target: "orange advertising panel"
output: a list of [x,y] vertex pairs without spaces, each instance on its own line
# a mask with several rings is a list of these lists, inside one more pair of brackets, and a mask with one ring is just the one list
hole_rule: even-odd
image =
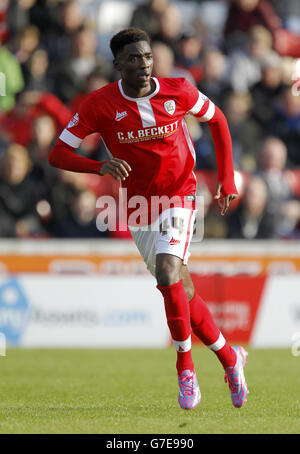
[[[62,254],[56,253],[40,254],[36,252],[30,254],[0,254],[0,271],[5,271],[11,273],[31,272],[52,273],[84,273],[125,274],[129,273],[140,274],[147,272],[144,263],[138,254],[122,254],[118,255],[98,254],[78,254],[74,253]],[[189,270],[200,275],[215,274],[235,275],[238,274],[257,275],[264,274],[287,274],[300,271],[300,257],[280,256],[246,256],[232,255],[198,256],[194,254],[189,261]]]

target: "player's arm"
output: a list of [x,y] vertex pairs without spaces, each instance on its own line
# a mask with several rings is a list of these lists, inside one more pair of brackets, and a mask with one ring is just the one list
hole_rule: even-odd
[[193,114],[199,121],[207,123],[210,128],[216,152],[217,168],[217,178],[218,180],[215,197],[221,207],[221,214],[224,215],[228,209],[231,202],[238,197],[238,192],[235,185],[234,178],[234,171],[232,151],[232,144],[231,137],[227,121],[222,111],[210,100],[199,92],[198,93],[198,100],[192,109],[190,109],[189,113]]
[[85,173],[91,173],[99,175],[104,175],[108,174],[118,180],[125,180],[131,170],[130,166],[126,161],[115,158],[109,159],[111,160],[101,162],[76,155],[74,152],[77,147],[69,145],[59,138],[51,150],[49,154],[48,160],[51,165],[58,168],[74,172]]
[[98,131],[94,120],[93,107],[87,100],[82,106],[79,113],[75,114],[73,118],[62,132],[54,146],[50,151],[48,158],[50,165],[62,169],[74,172],[87,173],[92,173],[100,175],[108,174],[118,180],[123,180],[128,176],[131,169],[129,165],[126,161],[115,158],[102,162],[79,156],[74,152],[80,145],[83,139],[88,135]]

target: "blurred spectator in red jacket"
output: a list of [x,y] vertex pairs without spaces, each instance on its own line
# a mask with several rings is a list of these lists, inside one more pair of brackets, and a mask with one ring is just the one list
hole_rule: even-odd
[[26,146],[32,141],[33,134],[32,131],[33,120],[38,116],[47,113],[54,119],[57,132],[62,130],[72,117],[72,112],[54,95],[48,93],[25,91],[20,93],[15,108],[1,118],[1,127],[3,134],[13,142]]
[[293,33],[289,30],[284,29],[281,18],[276,13],[270,1],[266,0],[231,0],[224,32],[226,40],[226,44],[227,48],[239,46],[244,44],[247,34],[252,27],[256,25],[261,25],[268,29],[272,35],[274,48],[280,55],[296,57],[300,57],[300,34]]

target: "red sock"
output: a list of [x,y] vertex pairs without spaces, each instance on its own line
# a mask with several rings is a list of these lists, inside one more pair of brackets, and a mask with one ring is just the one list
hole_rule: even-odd
[[236,360],[236,353],[226,341],[216,324],[209,310],[207,305],[196,292],[190,303],[190,307],[191,327],[198,338],[209,348],[214,352],[222,364],[224,368],[235,366]]
[[189,301],[181,280],[178,282],[169,286],[157,286],[164,298],[165,310],[168,324],[175,348],[177,351],[177,361],[176,365],[178,373],[179,374],[186,369],[194,370],[194,366],[191,354],[191,336],[190,313]]

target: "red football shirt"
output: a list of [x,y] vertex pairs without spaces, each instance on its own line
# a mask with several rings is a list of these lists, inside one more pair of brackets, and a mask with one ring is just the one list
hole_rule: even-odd
[[181,196],[196,193],[196,178],[193,172],[195,161],[195,150],[184,117],[188,113],[195,115],[201,121],[208,121],[213,117],[215,110],[215,105],[184,78],[153,78],[156,87],[153,93],[148,96],[140,98],[131,98],[124,93],[121,80],[107,85],[91,93],[82,104],[79,110],[61,134],[60,139],[72,147],[77,148],[84,137],[94,132],[100,133],[109,153],[114,157],[127,161],[132,170],[128,178],[121,185],[127,188],[129,198],[135,195],[145,196],[149,201],[151,196]]

